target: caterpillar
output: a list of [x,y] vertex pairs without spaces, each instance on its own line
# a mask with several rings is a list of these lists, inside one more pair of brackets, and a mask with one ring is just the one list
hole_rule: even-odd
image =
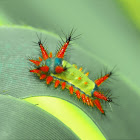
[[57,88],[60,84],[63,91],[65,88],[69,90],[70,94],[76,94],[77,98],[82,100],[84,104],[88,104],[87,105],[92,107],[96,106],[101,113],[105,115],[105,112],[102,106],[100,101],[103,100],[106,102],[112,102],[112,98],[110,96],[108,97],[103,92],[99,90],[99,86],[105,81],[112,75],[112,72],[107,73],[94,81],[88,78],[89,72],[85,73],[82,70],[82,66],[78,69],[76,65],[74,64],[72,65],[64,59],[64,56],[66,52],[67,48],[72,40],[76,39],[76,37],[72,37],[72,36],[74,32],[73,28],[66,38],[66,40],[60,43],[61,45],[54,56],[52,56],[52,52],[48,53],[45,49],[42,42],[41,41],[38,36],[39,42],[38,40],[37,44],[40,48],[42,56],[37,60],[29,59],[30,62],[34,63],[35,67],[35,69],[28,70],[30,71],[28,72],[35,73],[38,77],[39,75],[40,80],[46,80],[46,84],[48,85],[53,82],[54,82],[54,87]]

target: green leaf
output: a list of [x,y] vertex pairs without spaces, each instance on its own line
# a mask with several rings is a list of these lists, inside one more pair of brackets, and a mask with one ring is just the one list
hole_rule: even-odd
[[39,97],[32,97],[24,99],[24,100],[36,105],[37,103],[37,106],[45,110],[57,118],[61,121],[73,131],[79,138],[84,140],[85,139],[94,139],[101,140],[105,139],[102,133],[101,132],[91,119],[81,110],[75,106],[61,99],[55,98],[53,97],[41,96]]
[[60,121],[56,118],[47,112],[27,102],[16,98],[11,96],[8,96],[0,95],[0,136],[1,140],[16,140],[23,139],[21,140],[30,139],[35,139],[39,140],[48,139],[78,139],[78,137],[66,126]]

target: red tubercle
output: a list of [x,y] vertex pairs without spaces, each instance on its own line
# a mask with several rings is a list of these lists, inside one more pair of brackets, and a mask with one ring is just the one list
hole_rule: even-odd
[[95,106],[100,110],[100,112],[104,114],[104,111],[99,100],[97,99],[95,99],[94,102]]
[[40,49],[42,53],[42,56],[44,60],[48,59],[49,56],[48,55],[42,44],[38,45],[40,46]]
[[87,98],[85,99],[88,106],[89,104],[90,106],[90,102],[89,97],[85,97]]
[[66,86],[66,82],[62,82],[61,87],[62,85],[62,90],[64,90]]
[[86,99],[85,94],[82,94],[81,97],[84,103],[86,103]]
[[97,80],[95,80],[96,85],[99,86],[100,86],[101,82],[99,79]]
[[86,103],[88,103],[86,104],[93,107],[94,106],[93,101],[91,98],[85,96],[87,95],[83,94],[81,95],[80,91],[78,90],[75,91],[75,92],[77,96],[77,98],[81,99],[79,98],[81,97],[83,102]]
[[52,58],[52,52],[50,52],[49,57]]
[[70,94],[73,94],[73,86],[70,86],[69,88]]
[[69,44],[69,42],[66,42],[57,53],[56,56],[56,57],[60,58],[64,58],[64,55]]
[[77,65],[73,64],[73,65],[77,70]]
[[41,65],[40,64],[40,61],[36,60],[28,60],[33,63],[37,66]]
[[42,80],[46,78],[47,76],[44,74],[43,73],[40,77],[40,80]]
[[100,93],[102,92],[94,91],[93,95],[98,98],[103,100],[107,101],[107,97],[103,94]]
[[95,81],[96,85],[99,86],[106,80],[108,79],[111,74],[106,74],[106,75],[96,80]]
[[40,63],[42,60],[42,58],[40,56],[39,59]]
[[60,66],[56,66],[55,71],[57,73],[62,73],[64,70],[64,68]]
[[90,107],[91,105],[93,107],[94,106],[93,101],[93,100],[89,98]]
[[89,84],[87,83],[89,82],[84,82],[85,85]]
[[77,96],[77,98],[81,99],[80,98],[80,92],[81,91],[77,90],[75,92]]
[[82,71],[83,68],[81,67],[80,66],[79,71]]
[[46,84],[50,84],[53,80],[53,77],[52,76],[48,76],[46,79]]
[[44,72],[48,72],[49,71],[49,67],[47,66],[44,66],[40,67],[40,70]]
[[89,72],[88,72],[84,75],[88,76],[89,74]]
[[81,80],[83,78],[79,77],[78,76],[78,80]]
[[60,83],[60,82],[61,81],[57,80],[56,79],[54,87],[57,88]]
[[40,74],[41,71],[38,69],[32,69],[34,70],[30,70],[30,72],[36,73]]

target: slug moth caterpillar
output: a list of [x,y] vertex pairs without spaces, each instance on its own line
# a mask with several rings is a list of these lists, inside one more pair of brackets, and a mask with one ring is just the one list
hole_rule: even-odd
[[112,102],[112,98],[109,96],[108,98],[103,92],[99,90],[99,86],[105,81],[112,75],[112,72],[107,73],[94,81],[88,78],[89,72],[83,74],[82,67],[78,69],[76,65],[72,65],[64,59],[64,56],[68,46],[71,41],[77,38],[77,36],[73,37],[72,36],[74,32],[73,28],[69,35],[67,36],[65,41],[62,40],[60,48],[58,50],[54,56],[53,56],[51,51],[50,53],[44,49],[42,41],[41,40],[40,38],[36,45],[39,45],[42,55],[38,60],[29,59],[30,62],[34,63],[35,67],[35,69],[31,69],[30,72],[37,74],[38,77],[39,75],[40,80],[46,80],[46,84],[50,84],[50,83],[54,82],[54,87],[57,88],[60,84],[62,88],[63,91],[65,88],[69,90],[70,94],[76,94],[77,98],[82,100],[87,105],[92,107],[96,106],[102,114],[105,114],[105,111],[103,109],[100,101],[103,100],[107,102]]

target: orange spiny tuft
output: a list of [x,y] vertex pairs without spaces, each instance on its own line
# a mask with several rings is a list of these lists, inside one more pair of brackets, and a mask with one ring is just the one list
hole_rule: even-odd
[[106,74],[106,75],[96,80],[95,81],[96,85],[99,86],[106,80],[107,80],[112,73],[108,74]]
[[103,94],[100,93],[102,92],[94,91],[93,95],[98,98],[103,100],[107,101],[107,97]]
[[87,83],[89,82],[84,82],[85,85],[89,84]]
[[89,74],[89,72],[88,72],[84,75],[88,76]]
[[56,79],[54,87],[57,88],[60,83],[60,82],[61,81],[57,80]]
[[40,67],[40,70],[44,72],[48,72],[49,71],[49,67],[47,66],[44,66]]
[[77,65],[73,64],[73,67],[77,68]]
[[62,82],[62,90],[64,90],[66,86],[66,82]]
[[42,60],[42,58],[40,56],[39,59],[40,63]]
[[93,107],[94,106],[93,101],[92,99],[89,99],[90,105]]
[[50,52],[49,57],[52,58],[52,52]]
[[85,97],[87,98],[85,99],[88,106],[89,104],[90,106],[90,102],[89,97]]
[[78,80],[81,80],[83,78],[79,77],[78,76]]
[[30,70],[30,72],[36,73],[40,73],[41,71],[37,69],[32,69],[34,70]]
[[53,81],[53,77],[52,76],[48,76],[46,79],[46,83],[49,84],[51,84],[49,83]]
[[103,79],[99,79],[95,80],[96,85],[99,86],[100,86],[102,82],[100,81]]
[[36,60],[28,60],[30,61],[36,65],[37,66],[41,65],[40,64],[40,61]]
[[80,98],[80,92],[81,91],[77,90],[76,91],[77,98],[81,99]]
[[44,74],[43,73],[40,77],[40,80],[45,79],[47,76]]
[[56,57],[60,58],[64,58],[64,55],[69,44],[69,42],[68,42],[64,43],[64,44],[58,52],[57,51]]
[[60,66],[56,66],[55,71],[57,73],[62,73],[64,70],[64,68]]
[[86,102],[85,94],[82,94],[81,96],[84,103]]
[[83,68],[81,68],[83,67],[79,68],[79,71],[82,71]]
[[73,86],[70,86],[69,88],[70,94],[73,94]]
[[104,111],[99,100],[97,98],[96,100],[95,98],[94,103],[96,106],[100,111],[100,112],[104,114]]
[[39,44],[42,54],[42,56],[44,60],[48,59],[48,55],[42,44]]

